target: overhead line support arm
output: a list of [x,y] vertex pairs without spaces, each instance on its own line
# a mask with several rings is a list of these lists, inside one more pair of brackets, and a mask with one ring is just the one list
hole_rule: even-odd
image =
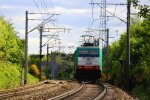
[[[124,5],[122,6],[126,5],[128,4],[119,3],[121,4],[108,3],[105,4],[108,5]],[[96,4],[101,4],[102,5],[106,3],[88,3],[93,5]]]
[[98,6],[105,10],[109,13],[123,22],[127,24],[127,22],[123,20],[114,14],[104,8],[98,4],[97,3]]
[[34,28],[27,32],[29,33],[33,31],[41,26],[42,26],[51,21],[52,21],[54,20],[49,20],[55,15],[60,15],[58,14],[52,14],[49,18],[45,20],[40,24]]

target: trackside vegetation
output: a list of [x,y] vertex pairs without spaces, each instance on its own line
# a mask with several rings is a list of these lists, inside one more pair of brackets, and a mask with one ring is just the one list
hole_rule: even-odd
[[[17,33],[14,28],[12,23],[9,22],[5,20],[3,16],[0,16],[0,90],[4,89],[13,88],[20,86],[22,84],[21,75],[23,74],[21,74],[23,67],[24,63],[23,65],[24,51],[25,51],[24,46],[24,40],[21,40],[17,35]],[[34,83],[38,81],[38,79],[29,74],[28,73],[29,84]]]
[[[130,48],[131,54],[131,64],[130,68],[131,78],[131,90],[132,88],[131,94],[136,97],[140,98],[140,100],[149,100],[150,98],[150,16],[146,18],[141,20],[134,19],[133,18],[131,23],[130,40],[131,50]],[[125,84],[126,84],[125,80],[125,76],[126,70],[125,72],[126,63],[125,65],[126,49],[126,33],[123,33],[118,41],[115,42],[109,46],[109,82],[112,84],[114,84],[124,89],[125,89]],[[104,67],[103,69],[105,69]],[[104,62],[105,64],[105,61]]]

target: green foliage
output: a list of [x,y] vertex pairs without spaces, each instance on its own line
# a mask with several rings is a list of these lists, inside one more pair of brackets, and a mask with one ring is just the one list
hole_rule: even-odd
[[17,70],[16,66],[8,62],[4,62],[2,63],[1,61],[0,66],[0,89],[5,89],[19,86],[19,80],[20,82],[19,78],[20,79],[19,75],[20,75],[18,70]]
[[[20,66],[19,68],[17,64],[13,64],[9,62],[0,62],[0,90],[5,89],[13,88],[21,86],[20,85],[21,80],[20,77],[22,76],[20,76],[21,74],[19,70],[20,70]],[[28,75],[28,83],[30,84],[34,84],[32,83],[38,82],[38,79],[29,74]]]
[[[20,39],[17,35],[17,33],[14,29],[13,25],[10,22],[6,21],[5,21],[4,17],[0,16],[0,49],[0,89],[4,89],[13,88],[20,86],[21,82],[21,66],[23,66],[24,62],[23,57],[24,59],[24,52],[25,50],[24,45],[25,41]],[[38,79],[34,77],[29,74],[28,73],[28,78],[29,82],[28,82],[29,84],[34,83],[38,81]]]
[[30,55],[29,60],[29,65],[32,66],[30,65],[35,64],[37,66],[38,66],[40,61],[39,56],[40,55]]
[[17,38],[17,33],[14,29],[11,23],[4,20],[4,19],[1,15],[0,20],[0,38],[1,36],[0,43],[0,56],[1,60],[2,58],[6,59],[11,62],[16,63],[22,62],[21,61],[23,57],[24,52],[23,39],[22,42],[19,38],[18,36]]
[[[71,65],[71,70],[67,69],[67,70],[61,72],[58,77],[60,79],[68,79],[69,76],[72,77],[74,76],[73,72],[74,68],[73,69],[74,65],[73,67],[74,63],[73,62],[74,57],[73,59],[73,54],[57,53],[59,52],[54,51],[54,53],[53,51],[51,55],[50,53],[48,57],[50,63],[51,61],[56,63],[58,64],[62,64],[66,66],[67,64],[68,66]],[[38,67],[39,63],[39,55],[30,55],[29,60],[29,64],[31,67],[33,63],[34,64]],[[51,71],[49,68],[46,73],[46,66],[43,66],[41,70],[42,74],[42,77],[44,81],[45,79],[44,73],[47,75],[47,79],[49,76],[48,76],[51,72]],[[43,55],[42,60],[44,62],[48,61],[47,60],[47,56],[45,55]],[[35,75],[35,71],[32,71],[34,70],[30,68],[30,73]],[[70,73],[69,75],[67,74]]]
[[63,64],[63,60],[61,56],[60,55],[56,55],[58,56],[55,56],[55,61],[59,64]]
[[[135,25],[133,21],[131,25],[130,38],[130,43],[131,47],[130,51],[131,57],[131,74],[133,93],[135,94],[139,94],[135,92],[136,90],[141,91],[146,94],[143,97],[144,98],[150,98],[149,96],[146,96],[147,91],[146,93],[145,89],[150,88],[149,83],[150,85],[150,54],[149,50],[150,46],[150,21],[149,19],[144,19],[143,21],[139,21]],[[125,33],[123,34],[122,34],[119,40],[113,43],[110,47],[110,53],[109,57],[110,61],[109,65],[110,71],[108,72],[112,75],[109,81],[121,87],[125,87],[124,81],[125,77],[125,68],[126,48],[126,33]],[[123,63],[120,63],[120,60],[124,61]],[[142,93],[139,97],[143,95]],[[123,68],[123,64],[125,66]],[[141,86],[140,87],[140,88],[137,87]],[[141,93],[140,91],[139,95]],[[142,100],[147,100],[145,99],[144,99]],[[147,97],[144,97],[145,96]]]
[[143,86],[139,85],[135,87],[132,91],[132,95],[139,98],[141,100],[149,100],[150,99],[149,95],[150,97],[150,88],[144,89]]
[[148,18],[149,18],[150,14],[150,6],[148,5],[139,5],[139,7],[138,7],[140,11],[139,13],[141,17]]
[[74,76],[74,63],[73,62],[69,62],[71,63],[67,65],[70,65],[70,68],[66,69],[68,70],[63,71],[60,73],[59,74],[58,78],[61,79],[65,80],[68,79],[72,79]]
[[28,84],[34,84],[40,81],[39,80],[39,79],[28,73]]
[[[139,12],[138,13],[140,17],[149,18],[150,20],[150,5],[145,4],[143,5],[139,4],[141,3],[139,2],[143,0],[127,0],[132,2],[130,3],[132,3],[134,7],[139,9]],[[149,1],[150,1],[150,0],[149,0]]]

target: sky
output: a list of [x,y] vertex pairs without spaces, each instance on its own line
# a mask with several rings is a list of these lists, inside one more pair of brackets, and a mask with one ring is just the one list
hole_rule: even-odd
[[[25,37],[25,11],[27,11],[30,13],[39,13],[43,12],[46,13],[50,13],[45,15],[30,15],[28,16],[31,20],[33,18],[46,19],[50,16],[49,14],[51,13],[57,13],[61,15],[56,16],[52,19],[56,20],[49,23],[44,27],[51,27],[55,25],[55,27],[64,28],[68,28],[72,30],[68,33],[69,32],[62,33],[64,32],[57,33],[52,31],[48,33],[46,32],[42,34],[57,34],[61,40],[61,46],[63,46],[63,48],[61,48],[61,51],[66,52],[73,52],[78,45],[80,40],[80,36],[84,34],[88,34],[85,32],[89,26],[93,28],[99,28],[99,21],[94,21],[92,24],[91,21],[93,18],[95,19],[99,18],[100,8],[99,6],[95,5],[94,4],[93,17],[92,14],[92,6],[88,3],[91,3],[91,0],[0,0],[0,14],[5,17],[6,20],[11,22],[18,33],[17,35],[22,39],[26,38]],[[115,17],[109,17],[107,20],[107,27],[110,31],[109,30],[110,37],[114,37],[110,39],[110,44],[119,39],[120,35],[121,34],[126,31],[126,24]],[[37,29],[30,33],[29,34],[29,54],[39,54],[39,32]],[[126,6],[114,6],[107,5],[107,10],[112,13],[116,16],[125,21],[126,21]],[[29,30],[33,29],[35,27],[43,21],[38,21],[29,20]],[[107,3],[113,3],[118,4],[122,3],[125,4],[127,0],[107,0]],[[146,4],[150,5],[150,1],[148,0],[141,0],[141,4]],[[41,49],[43,50],[43,54],[46,54],[46,46]],[[44,45],[48,38],[43,37],[43,43]],[[138,11],[132,8],[131,7],[132,11],[131,12],[135,13]],[[101,1],[102,0],[94,0],[92,1],[97,3]],[[53,39],[52,41],[51,39],[50,44],[54,46],[57,44],[52,43]],[[56,50],[59,48],[50,48],[50,50]],[[107,12],[107,16],[112,16],[111,14]],[[74,48],[70,49],[67,47],[71,47],[69,46],[74,46]]]

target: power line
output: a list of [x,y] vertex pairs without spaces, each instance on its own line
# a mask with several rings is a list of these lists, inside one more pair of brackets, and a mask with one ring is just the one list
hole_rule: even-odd
[[34,4],[41,14],[43,18],[44,19],[45,19],[43,15],[41,10],[38,5],[35,1],[36,0],[33,0],[33,2]]
[[36,0],[33,0],[34,3],[36,7],[39,11],[40,13],[41,11],[39,7],[35,1]]
[[[91,12],[91,16],[88,27],[89,28],[93,26],[93,18],[94,20],[93,16],[93,12],[94,14],[93,9],[94,5],[91,5],[91,9],[92,7]],[[93,0],[91,0],[91,3],[93,3]]]
[[44,12],[48,12],[49,13],[47,10],[47,8],[44,1],[42,0],[40,0],[41,6],[41,10],[43,7]]
[[54,8],[51,0],[49,0],[52,8],[53,8],[54,11]]

